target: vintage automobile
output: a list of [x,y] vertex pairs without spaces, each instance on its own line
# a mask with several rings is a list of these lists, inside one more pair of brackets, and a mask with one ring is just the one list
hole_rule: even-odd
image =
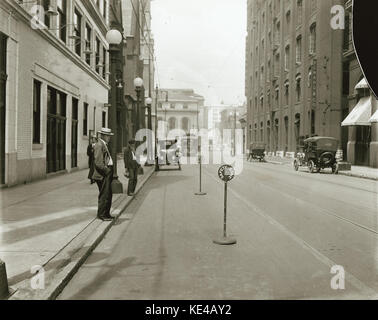
[[337,174],[339,170],[338,165],[336,158],[336,154],[338,149],[338,140],[330,137],[312,137],[304,140],[303,145],[300,147],[301,151],[297,153],[294,162],[294,167],[295,171],[298,171],[300,167],[307,167],[310,173],[320,172],[322,170],[326,168],[332,168],[332,173]]
[[259,160],[260,162],[264,161],[265,157],[265,150],[266,144],[262,142],[255,142],[250,144],[250,147],[248,160],[252,161],[253,160]]
[[158,148],[159,166],[162,165],[177,165],[179,170],[181,170],[181,166],[180,161],[181,155],[180,148],[178,145],[178,141],[176,140],[159,140],[158,143]]

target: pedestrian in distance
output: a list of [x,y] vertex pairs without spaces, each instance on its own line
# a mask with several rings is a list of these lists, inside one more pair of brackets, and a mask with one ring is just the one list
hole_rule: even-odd
[[111,186],[113,178],[113,161],[111,157],[111,153],[109,152],[108,145],[112,136],[115,135],[111,131],[111,129],[106,128],[102,128],[99,132],[99,137],[97,142],[94,147],[94,171],[93,178],[96,182],[99,190],[97,218],[105,221],[109,221],[114,218],[110,215],[110,211],[112,202],[112,186]]
[[140,166],[137,160],[135,152],[135,140],[130,140],[124,152],[124,154],[125,176],[129,179],[128,184],[127,194],[130,196],[134,196],[138,178],[138,170]]
[[88,178],[89,179],[91,184],[94,184],[95,182],[94,178],[93,180],[94,166],[94,147],[97,141],[97,139],[96,135],[93,134],[90,138],[90,140],[87,148],[88,164],[89,169]]

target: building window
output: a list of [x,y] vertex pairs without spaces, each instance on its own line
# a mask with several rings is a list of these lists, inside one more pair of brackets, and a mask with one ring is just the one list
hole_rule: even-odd
[[173,130],[176,129],[176,118],[169,118],[168,123],[169,130]]
[[291,14],[290,9],[286,14],[286,27],[288,31],[290,30]]
[[106,111],[102,111],[102,127],[105,128],[107,127],[106,122]]
[[75,53],[80,56],[81,56],[81,52],[82,42],[81,35],[82,17],[80,13],[79,13],[77,9],[75,9],[74,14],[74,36],[76,37],[75,40]]
[[301,80],[301,79],[300,75],[296,77],[296,98],[297,102],[300,102],[302,97]]
[[316,52],[316,24],[313,24],[310,28],[310,33],[309,42],[310,40],[309,47],[309,53],[311,54],[315,54]]
[[289,45],[285,47],[285,70],[288,71],[290,67],[290,47]]
[[104,0],[104,9],[103,16],[106,20],[107,15],[107,11],[108,7],[107,8],[108,5],[107,0]]
[[171,109],[175,109],[175,104],[173,103],[171,103],[170,106]]
[[296,62],[297,64],[301,63],[302,59],[302,36],[298,36],[296,40]]
[[100,40],[96,37],[95,48],[95,55],[96,53],[95,62],[96,66],[95,68],[97,73],[100,74],[100,61],[101,55],[100,57],[101,48],[101,44]]
[[107,63],[106,64],[107,59],[106,61],[107,55],[107,51],[105,47],[103,47],[102,65],[102,75],[103,79],[106,79],[106,65]]
[[40,143],[41,129],[40,125],[41,121],[41,82],[34,80],[33,97],[33,143],[38,144]]
[[289,81],[286,81],[284,85],[285,91],[285,105],[289,105]]
[[88,104],[86,103],[84,103],[83,114],[83,135],[86,136],[88,135]]
[[85,28],[85,49],[86,53],[85,56],[85,60],[88,65],[91,65],[91,50],[92,30],[88,24],[87,24]]
[[66,42],[66,36],[67,12],[66,0],[57,0],[57,13],[58,11],[57,20],[57,28],[59,37],[65,44]]
[[188,105],[186,104],[184,104],[183,107],[183,109],[188,109]]
[[50,0],[39,0],[38,3],[38,4],[42,6],[44,10],[44,23],[47,28],[50,28],[51,24],[50,17],[48,13],[46,12],[49,10],[50,4]]
[[275,57],[274,72],[274,76],[277,77],[279,76],[280,70],[280,55],[278,52]]
[[303,14],[303,0],[297,0],[297,24],[300,25],[302,24]]

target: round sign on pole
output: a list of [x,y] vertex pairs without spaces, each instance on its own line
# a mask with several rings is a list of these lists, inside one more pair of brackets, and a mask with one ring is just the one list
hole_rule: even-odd
[[223,181],[224,181],[224,220],[223,237],[219,239],[212,241],[216,244],[221,245],[233,245],[237,243],[236,239],[229,238],[227,235],[227,188],[228,182],[235,178],[235,171],[233,167],[229,165],[224,165],[219,168],[218,173],[219,178]]
[[229,165],[224,165],[220,167],[218,171],[218,175],[221,180],[225,182],[228,182],[234,179],[235,175],[235,171],[233,167]]

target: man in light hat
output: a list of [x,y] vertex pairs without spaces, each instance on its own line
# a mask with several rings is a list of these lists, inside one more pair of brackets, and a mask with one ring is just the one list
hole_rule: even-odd
[[96,181],[99,190],[97,218],[98,218],[104,221],[109,221],[114,218],[110,215],[110,211],[112,202],[112,188],[111,186],[113,178],[113,161],[110,153],[108,148],[108,144],[112,136],[115,135],[110,131],[112,130],[107,128],[103,128],[98,132],[99,136],[98,140],[94,147],[94,173],[92,178]]

